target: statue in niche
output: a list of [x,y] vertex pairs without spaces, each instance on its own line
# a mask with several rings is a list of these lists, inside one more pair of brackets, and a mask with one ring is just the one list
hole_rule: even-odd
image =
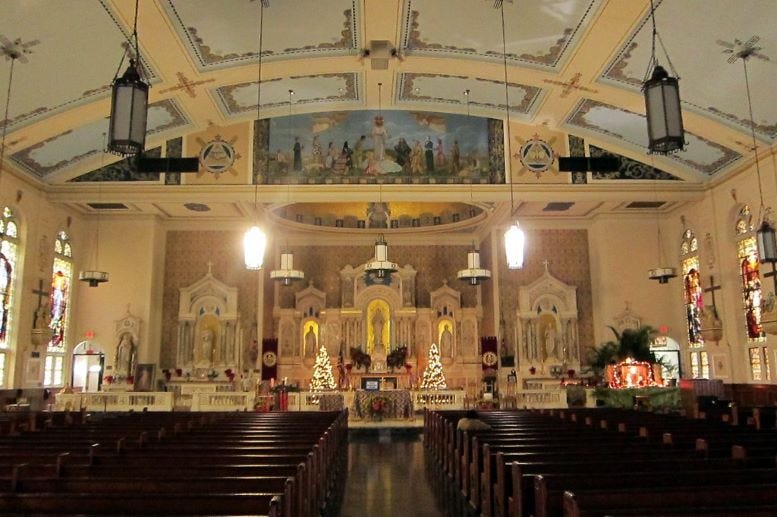
[[317,348],[317,337],[314,330],[313,325],[310,325],[304,337],[305,349],[305,356],[311,358],[315,356]]
[[374,343],[375,347],[375,351],[382,350],[385,352],[384,343],[382,342],[383,338],[383,328],[385,323],[385,319],[382,311],[379,307],[375,312],[371,322],[373,329]]
[[556,330],[553,325],[548,325],[545,329],[544,335],[546,358],[558,358],[558,349],[557,351],[558,343]]
[[450,325],[446,323],[442,332],[440,336],[440,348],[442,357],[451,358],[452,356],[452,333],[450,329]]
[[126,376],[131,375],[135,351],[135,347],[132,334],[128,332],[121,334],[117,347],[115,367],[115,374],[118,376]]
[[199,362],[211,362],[213,357],[214,339],[213,330],[206,328],[202,330],[201,336],[201,340],[199,348]]

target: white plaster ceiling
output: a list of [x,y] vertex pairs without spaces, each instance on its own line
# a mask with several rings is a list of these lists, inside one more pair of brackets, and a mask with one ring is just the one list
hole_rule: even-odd
[[[259,0],[141,0],[138,29],[144,68],[152,83],[147,148],[186,134],[245,120],[293,114],[334,110],[405,109],[505,118],[504,76],[500,13],[490,0],[272,0],[264,12],[262,106],[257,106]],[[504,2],[510,114],[516,123],[577,136],[620,155],[656,165],[689,185],[700,186],[744,168],[753,158],[741,62],[728,63],[730,47],[757,36],[759,51],[748,63],[757,135],[761,147],[774,146],[777,138],[777,11],[772,0],[664,0],[657,4],[658,31],[680,77],[688,150],[671,157],[647,158],[645,152],[644,104],[638,88],[648,62],[650,37],[649,0],[518,0]],[[26,53],[14,64],[4,166],[46,186],[62,188],[62,201],[84,185],[64,183],[117,158],[100,153],[109,109],[109,86],[116,72],[133,22],[134,0],[4,0],[0,28],[0,47],[16,42]],[[387,70],[375,70],[361,52],[374,40],[388,40],[396,50]],[[0,59],[0,99],[4,107],[11,62]],[[453,200],[466,195],[439,189],[424,195]],[[504,192],[498,192],[490,200],[504,201]],[[163,191],[150,196],[163,203]],[[536,184],[534,194],[541,196],[542,184]],[[291,88],[296,93],[290,106],[288,92]],[[659,48],[659,61],[668,64]]]

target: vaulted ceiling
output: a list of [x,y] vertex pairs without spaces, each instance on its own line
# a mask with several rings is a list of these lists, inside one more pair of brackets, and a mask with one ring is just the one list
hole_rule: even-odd
[[[202,130],[262,118],[314,112],[377,109],[461,113],[502,119],[506,116],[501,15],[493,0],[270,0],[264,11],[261,106],[257,109],[259,0],[140,0],[138,29],[143,66],[152,84],[147,147]],[[640,89],[651,51],[650,0],[504,0],[510,119],[516,124],[583,138],[587,144],[658,167],[678,180],[661,185],[662,199],[676,203],[695,196],[710,184],[749,165],[753,155],[742,61],[729,59],[743,44],[759,47],[748,63],[756,136],[762,149],[774,145],[777,134],[777,12],[773,0],[655,0],[659,60],[679,73],[688,150],[668,157],[648,157],[644,104]],[[110,86],[133,28],[134,0],[5,0],[0,7],[0,46],[23,53],[14,64],[3,165],[50,190],[53,200],[83,207],[99,193],[93,185],[69,181],[118,158],[101,153],[110,107]],[[656,186],[613,180],[579,189],[566,177],[549,183],[530,182],[519,189],[525,214],[546,215],[548,202],[572,201],[574,216],[584,216],[604,207],[617,211],[636,201],[654,199]],[[124,196],[141,209],[173,217],[185,200],[162,188],[141,190],[123,184]],[[234,195],[250,204],[250,186],[207,196],[208,202],[229,206]],[[466,201],[472,188],[440,187],[433,190],[437,200]],[[480,189],[481,201],[505,201],[505,186]],[[0,60],[0,83],[5,91],[12,70],[10,59]],[[295,187],[294,201],[324,200]],[[394,186],[395,200],[413,201],[415,194]],[[186,201],[201,201],[206,193],[188,192]],[[142,209],[143,203],[170,204],[166,209]],[[112,198],[104,186],[99,199]],[[277,194],[279,202],[290,193]]]

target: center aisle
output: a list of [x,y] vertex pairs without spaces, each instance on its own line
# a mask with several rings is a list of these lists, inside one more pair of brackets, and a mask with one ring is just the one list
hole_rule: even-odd
[[435,499],[433,488],[427,479],[426,460],[424,449],[420,436],[416,433],[399,431],[395,429],[356,433],[352,431],[349,437],[349,449],[348,470],[344,496],[339,517],[361,517],[368,515],[372,517],[406,515],[433,517],[445,515]]

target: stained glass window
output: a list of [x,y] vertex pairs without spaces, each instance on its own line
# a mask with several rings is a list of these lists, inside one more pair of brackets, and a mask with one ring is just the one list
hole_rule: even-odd
[[684,282],[684,300],[686,311],[686,317],[687,331],[689,346],[694,347],[701,347],[704,343],[701,333],[701,312],[703,308],[703,291],[700,280],[699,267],[699,260],[698,255],[684,259],[682,262],[682,266]]
[[684,301],[688,341],[691,348],[703,347],[704,343],[701,333],[701,312],[703,308],[703,290],[701,285],[698,249],[698,241],[692,229],[686,229],[683,234],[680,247],[681,264],[684,282]]
[[704,351],[699,351],[700,359],[700,363],[701,369],[700,374],[701,378],[709,379],[710,375],[709,359],[708,352]]
[[758,347],[753,347],[749,349],[750,364],[752,379],[755,381],[762,381],[761,351]]
[[738,256],[740,267],[747,336],[749,340],[762,341],[765,337],[761,324],[761,300],[762,294],[757,245],[755,237],[751,236],[738,241]]
[[66,338],[69,313],[70,289],[73,278],[72,249],[69,237],[65,231],[59,231],[54,244],[55,253],[50,290],[50,326],[52,333],[47,349],[47,353],[44,363],[44,386],[62,385],[63,381],[63,369],[64,357],[67,347]]
[[691,352],[690,355],[691,370],[691,374],[692,378],[699,378],[701,373],[700,370],[700,361],[699,352]]
[[736,235],[744,235],[754,230],[753,222],[752,217],[752,213],[748,205],[743,205],[741,209],[739,210],[735,224],[735,231]]
[[18,225],[15,219],[13,211],[5,206],[0,221],[0,386],[5,386],[6,374],[5,367],[7,363],[6,354],[11,347],[11,340],[14,328],[13,313],[12,309],[14,304],[14,291],[16,275],[16,267],[18,259]]

